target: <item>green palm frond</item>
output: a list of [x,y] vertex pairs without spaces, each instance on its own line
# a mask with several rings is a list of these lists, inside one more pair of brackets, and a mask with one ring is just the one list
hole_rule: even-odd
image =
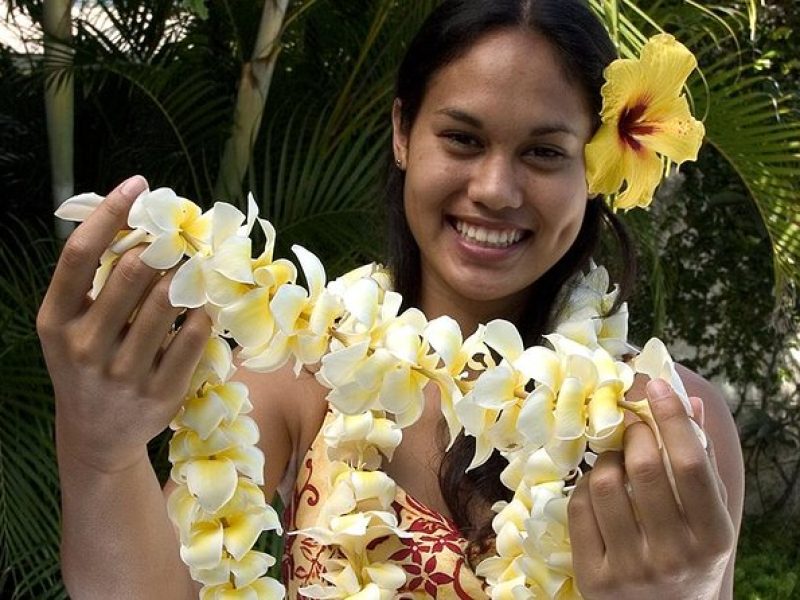
[[722,56],[708,71],[709,97],[710,108],[706,122],[708,142],[720,152],[741,179],[760,213],[773,247],[776,288],[779,297],[785,285],[800,282],[800,116],[789,107],[790,98],[776,90],[769,78],[749,70],[740,69],[736,55]]
[[[284,239],[306,246],[326,257],[326,264],[333,274],[353,264],[353,258],[372,260],[380,254],[380,216],[377,209],[389,135],[382,120],[376,119],[331,146],[320,143],[327,135],[330,110],[306,110],[305,114],[295,111],[284,126],[281,112],[276,115],[268,128],[264,150],[264,170],[258,177],[260,181],[258,197],[263,207],[262,212],[282,234],[278,237],[279,249],[283,254],[288,248],[279,246]],[[284,128],[281,136],[274,133],[281,124]]]
[[0,570],[13,584],[13,598],[67,598],[60,581],[58,548],[59,532],[59,507],[58,484],[53,436],[53,401],[49,378],[45,370],[34,326],[36,312],[54,264],[58,247],[55,241],[44,236],[44,227],[34,228],[15,222],[11,227],[3,226],[0,238],[0,339],[0,379],[4,382],[1,403],[4,415],[0,421]]

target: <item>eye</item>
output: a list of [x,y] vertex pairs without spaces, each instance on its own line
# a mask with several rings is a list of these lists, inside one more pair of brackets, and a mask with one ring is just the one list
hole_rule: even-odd
[[549,160],[558,160],[566,157],[566,153],[562,150],[558,148],[550,146],[537,146],[528,151],[528,154],[533,156],[538,159]]
[[446,143],[456,150],[463,151],[474,151],[480,149],[482,146],[481,141],[475,136],[468,133],[457,131],[446,131],[439,135],[446,141]]

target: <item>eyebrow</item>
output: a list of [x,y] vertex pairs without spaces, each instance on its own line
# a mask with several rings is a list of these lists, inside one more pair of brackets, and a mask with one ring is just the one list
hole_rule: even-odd
[[[545,123],[535,126],[529,131],[529,135],[534,136],[540,136],[557,133],[565,133],[579,138],[576,130],[565,123],[559,121],[555,121],[550,123]],[[443,114],[478,129],[483,129],[483,123],[476,117],[456,108],[447,107],[436,111],[436,114]]]

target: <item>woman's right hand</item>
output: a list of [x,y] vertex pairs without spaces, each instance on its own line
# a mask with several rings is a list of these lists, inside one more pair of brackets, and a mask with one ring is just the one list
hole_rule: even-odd
[[58,452],[66,452],[88,466],[106,472],[120,471],[141,459],[149,441],[166,427],[177,412],[210,333],[210,321],[202,309],[190,311],[177,333],[169,333],[181,310],[170,306],[168,291],[173,272],[162,275],[139,260],[142,248],[135,248],[122,255],[95,302],[88,295],[100,257],[119,230],[125,227],[130,206],[148,183],[140,176],[134,176],[118,186],[74,232],[67,241],[37,317],[37,329],[55,391]]

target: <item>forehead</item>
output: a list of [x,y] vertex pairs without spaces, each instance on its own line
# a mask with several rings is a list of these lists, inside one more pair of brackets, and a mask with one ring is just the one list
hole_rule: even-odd
[[551,44],[542,36],[520,28],[512,28],[495,31],[482,36],[464,53],[437,71],[430,81],[420,111],[437,111],[444,107],[453,107],[484,119],[515,123],[519,126],[534,126],[555,122],[569,123],[577,132],[589,138],[592,121],[587,101],[581,88],[566,75],[562,60]]

